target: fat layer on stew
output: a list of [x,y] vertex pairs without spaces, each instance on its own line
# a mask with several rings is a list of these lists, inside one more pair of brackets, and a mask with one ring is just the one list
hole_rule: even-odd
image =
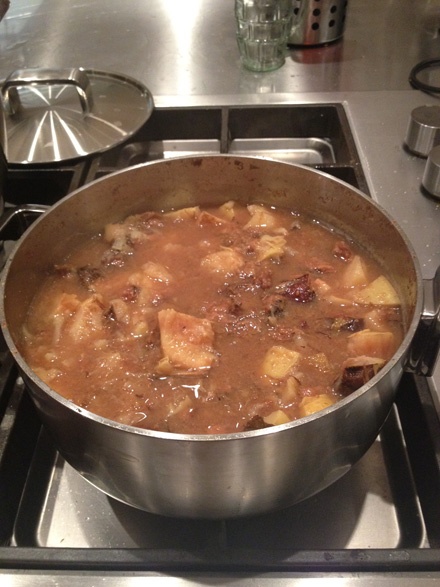
[[129,217],[119,223],[111,224],[50,271],[33,304],[23,331],[24,356],[37,375],[61,395],[93,413],[125,424],[162,431],[203,434],[236,432],[283,424],[328,407],[369,381],[390,358],[403,338],[399,295],[379,265],[358,246],[336,232],[298,214],[257,204],[244,206],[232,201],[215,208],[192,207],[164,213],[148,212]]

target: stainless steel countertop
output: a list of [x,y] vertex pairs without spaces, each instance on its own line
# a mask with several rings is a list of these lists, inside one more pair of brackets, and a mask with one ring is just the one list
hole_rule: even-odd
[[315,92],[341,92],[409,89],[407,80],[410,67],[421,59],[440,56],[440,2],[436,0],[349,0],[344,41],[322,48],[291,51],[285,66],[275,72],[264,74],[249,73],[240,66],[236,42],[232,0],[108,0],[62,0],[12,0],[10,8],[0,26],[0,74],[4,76],[16,68],[42,66],[46,67],[75,66],[114,70],[136,77],[147,85],[155,96],[175,95],[181,97],[250,94],[273,94]]
[[[440,263],[440,202],[422,195],[420,187],[425,161],[404,151],[403,142],[410,113],[417,105],[438,103],[438,99],[410,88],[408,78],[410,68],[422,59],[440,57],[440,0],[349,0],[346,31],[342,40],[324,47],[290,50],[285,65],[274,73],[256,74],[244,70],[240,64],[236,43],[232,0],[67,0],[12,0],[10,8],[0,25],[0,78],[4,78],[15,69],[26,67],[63,67],[82,66],[127,74],[146,84],[153,94],[157,107],[342,102],[346,108],[373,198],[391,213],[407,234],[415,249],[425,278],[431,278]],[[440,580],[437,574],[399,576],[357,575],[290,577],[173,577],[148,575],[148,580],[183,585],[233,583],[243,585],[313,585],[320,578],[330,585],[396,585],[400,587],[434,585]],[[146,575],[134,573],[128,575],[75,573],[71,574],[14,571],[0,574],[5,585],[138,585]]]

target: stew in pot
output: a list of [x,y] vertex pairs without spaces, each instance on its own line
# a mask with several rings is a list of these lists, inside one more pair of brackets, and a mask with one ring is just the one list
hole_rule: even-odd
[[174,433],[201,434],[229,433],[282,424],[313,413],[331,405],[366,383],[394,354],[403,337],[399,295],[379,264],[360,247],[331,228],[291,211],[254,204],[246,206],[230,201],[216,208],[193,207],[164,213],[146,212],[105,227],[103,231],[48,271],[47,279],[34,300],[23,331],[23,353],[37,375],[65,398],[98,415],[129,425]]

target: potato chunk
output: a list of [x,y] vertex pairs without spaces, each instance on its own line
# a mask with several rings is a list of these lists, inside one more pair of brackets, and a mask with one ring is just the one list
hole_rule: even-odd
[[355,255],[349,263],[345,268],[342,277],[342,284],[348,288],[361,286],[365,286],[368,282],[367,274],[364,261],[362,259],[359,255]]
[[234,249],[226,248],[225,249],[211,253],[202,259],[201,265],[212,273],[221,274],[225,276],[230,276],[237,272],[244,266],[245,262],[242,256]]
[[355,302],[362,304],[369,304],[383,306],[396,306],[400,305],[400,299],[395,289],[385,276],[381,275],[364,288],[354,294],[353,298]]
[[213,348],[214,332],[209,320],[178,312],[173,309],[165,309],[158,312],[161,345],[165,360],[176,368],[186,370],[203,370],[211,367],[215,359],[215,353]]
[[219,213],[226,219],[230,221],[234,220],[235,216],[235,203],[232,199],[219,207]]
[[378,331],[372,331],[368,329],[364,329],[351,335],[348,339],[347,349],[348,353],[351,357],[364,356],[375,357],[387,360],[391,357],[394,352],[395,346],[395,338],[392,332]]
[[322,410],[332,405],[336,402],[336,399],[328,394],[322,394],[315,396],[307,396],[303,398],[300,404],[300,412],[302,416],[307,416]]
[[282,402],[286,405],[297,402],[300,396],[300,384],[299,380],[294,377],[288,377],[284,389],[280,393],[280,398]]
[[275,345],[268,350],[263,361],[263,373],[271,378],[280,380],[290,375],[293,368],[297,364],[301,357],[300,353],[282,346]]
[[289,417],[286,414],[283,410],[275,410],[275,411],[264,417],[263,418],[264,422],[267,424],[274,426],[284,424],[290,421]]
[[318,371],[323,372],[327,372],[331,370],[331,365],[326,354],[321,352],[322,353],[317,353],[310,355],[307,359],[307,363]]

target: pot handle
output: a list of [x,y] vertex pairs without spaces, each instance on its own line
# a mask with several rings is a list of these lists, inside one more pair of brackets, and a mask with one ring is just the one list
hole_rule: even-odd
[[29,226],[41,215],[48,210],[49,206],[25,204],[19,206],[7,209],[0,219],[0,241],[6,241],[10,240],[14,241],[18,240]]
[[17,70],[10,74],[3,84],[1,91],[1,95],[5,110],[9,115],[13,115],[20,109],[21,105],[18,88],[24,86],[53,85],[71,85],[75,87],[77,91],[83,112],[86,116],[91,112],[93,105],[93,98],[89,79],[85,71],[81,68],[53,69],[31,68]]
[[421,318],[411,345],[405,368],[406,371],[428,377],[432,375],[435,366],[440,344],[440,266],[436,272],[434,278],[427,280],[423,280],[424,296],[424,307]]

